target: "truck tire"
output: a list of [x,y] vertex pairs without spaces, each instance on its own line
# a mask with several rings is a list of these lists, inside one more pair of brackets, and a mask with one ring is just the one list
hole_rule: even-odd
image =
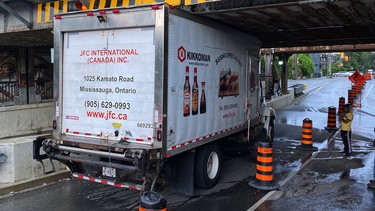
[[215,143],[210,144],[206,145],[199,148],[198,149],[195,156],[194,176],[194,180],[195,186],[200,188],[207,189],[211,188],[216,185],[218,181],[221,168],[221,151],[219,145]]

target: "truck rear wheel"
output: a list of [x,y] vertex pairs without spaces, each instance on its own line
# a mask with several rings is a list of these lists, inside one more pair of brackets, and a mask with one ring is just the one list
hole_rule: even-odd
[[216,185],[218,181],[221,168],[221,153],[220,148],[217,143],[213,143],[200,147],[197,151],[195,156],[194,177],[194,182],[196,187],[207,189],[211,188]]

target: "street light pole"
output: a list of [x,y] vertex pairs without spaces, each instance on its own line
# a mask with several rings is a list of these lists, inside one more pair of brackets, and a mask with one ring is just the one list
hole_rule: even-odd
[[294,54],[294,66],[293,79],[297,79],[298,77],[298,59],[297,54]]
[[332,62],[332,55],[330,54],[327,55],[328,59],[328,77],[331,77],[331,70],[332,64],[331,66]]

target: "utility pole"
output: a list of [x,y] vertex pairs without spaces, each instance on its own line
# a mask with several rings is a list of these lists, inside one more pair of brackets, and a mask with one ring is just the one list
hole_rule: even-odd
[[327,54],[328,59],[327,57],[328,61],[328,77],[331,77],[331,73],[332,63],[332,54]]
[[294,56],[294,66],[293,79],[298,79],[298,58],[297,54],[292,55]]

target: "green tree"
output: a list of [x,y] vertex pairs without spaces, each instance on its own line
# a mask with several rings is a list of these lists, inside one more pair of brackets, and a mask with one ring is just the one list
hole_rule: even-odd
[[323,76],[327,76],[328,74],[328,67],[325,65],[324,65],[320,68],[320,72],[321,71]]
[[299,58],[299,67],[301,71],[303,76],[308,78],[311,77],[314,70],[314,67],[312,57],[308,54],[300,54],[298,58]]
[[373,52],[345,52],[345,56],[348,56],[348,61],[343,61],[343,65],[347,71],[349,70],[353,70],[357,69],[360,71],[366,72],[369,69],[374,69],[375,65],[375,53]]
[[350,69],[347,69],[349,68],[343,66],[342,61],[339,60],[331,64],[332,75],[334,73],[336,73],[340,71],[350,71]]
[[[314,70],[314,67],[312,57],[308,54],[297,54],[298,64],[297,75],[300,77],[305,77],[309,78],[311,77]],[[295,67],[294,57],[292,55],[288,60],[288,77],[291,78],[293,77],[293,71]]]

